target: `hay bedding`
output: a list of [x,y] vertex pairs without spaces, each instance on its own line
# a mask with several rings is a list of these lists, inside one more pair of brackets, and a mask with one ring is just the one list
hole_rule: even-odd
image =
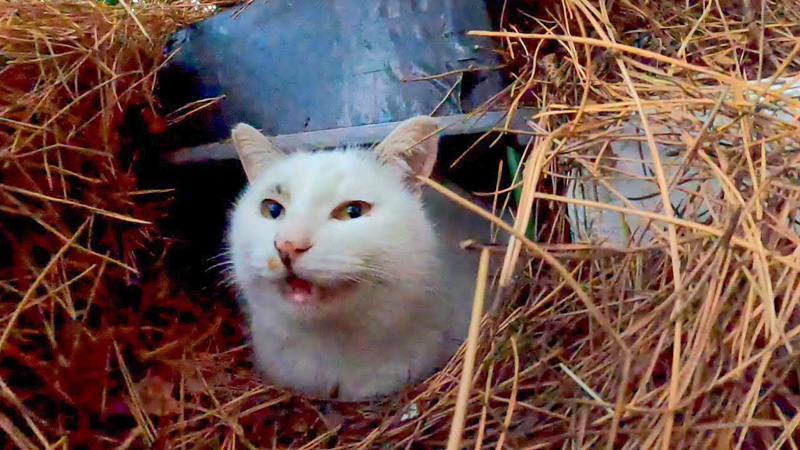
[[[756,103],[743,81],[775,76],[792,79],[798,72],[798,8],[785,1],[647,2],[565,0],[561,2],[508,2],[495,8],[512,87],[505,94],[510,109],[522,103],[542,108],[527,132],[534,137],[522,176],[520,218],[533,209],[550,215],[534,242],[524,241],[518,276],[492,272],[489,285],[506,284],[500,316],[485,323],[478,341],[472,392],[467,397],[463,446],[505,448],[797,448],[800,400],[800,372],[797,361],[800,289],[796,211],[800,196],[797,180],[797,101],[773,93]],[[165,132],[169,117],[153,94],[162,43],[170,32],[209,14],[190,2],[122,2],[116,5],[77,1],[17,2],[0,3],[0,287],[0,424],[6,448],[81,447],[277,447],[418,448],[445,447],[453,417],[464,354],[433,379],[376,405],[326,405],[261,385],[250,371],[238,314],[229,297],[187,291],[164,269],[173,237],[161,235],[157,224],[169,210],[169,192],[146,191],[137,176],[141,152],[121,125],[135,115],[153,135]],[[701,185],[686,204],[654,210],[649,244],[634,229],[628,247],[562,242],[567,230],[567,173],[601,184],[616,168],[608,143],[623,140],[642,142],[643,153],[656,143],[679,148],[678,160]],[[647,131],[631,135],[622,125],[645,110]],[[670,183],[655,170],[649,180],[680,190],[682,178]],[[492,249],[499,267],[507,249]],[[780,109],[788,111],[788,123],[775,118]],[[725,186],[714,196],[712,186]]]

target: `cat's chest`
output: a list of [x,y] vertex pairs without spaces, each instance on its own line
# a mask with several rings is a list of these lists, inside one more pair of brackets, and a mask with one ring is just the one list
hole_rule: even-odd
[[341,313],[322,321],[308,321],[277,314],[265,314],[251,306],[249,314],[253,339],[260,345],[266,345],[287,352],[307,354],[322,360],[333,354],[335,358],[348,358],[353,360],[385,358],[392,354],[406,355],[426,346],[420,342],[440,340],[451,332],[452,313],[449,302],[430,291],[425,298],[401,298],[388,296],[374,296],[362,302],[344,306]]

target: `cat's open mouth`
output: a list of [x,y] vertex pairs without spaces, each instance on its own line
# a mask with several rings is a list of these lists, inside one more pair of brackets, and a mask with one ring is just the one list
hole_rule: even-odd
[[297,304],[306,305],[330,300],[348,291],[355,286],[355,282],[351,281],[342,282],[331,285],[320,285],[306,279],[299,277],[293,273],[289,273],[283,281],[283,293],[285,298]]

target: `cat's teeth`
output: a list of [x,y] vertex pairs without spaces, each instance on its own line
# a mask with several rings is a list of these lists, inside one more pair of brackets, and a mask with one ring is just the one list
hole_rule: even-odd
[[291,299],[297,303],[306,303],[313,298],[314,287],[312,283],[303,279],[295,277],[292,277],[287,280],[289,288],[289,295]]
[[292,300],[297,303],[300,304],[306,303],[310,300],[312,296],[308,293],[302,292],[292,292],[291,295]]

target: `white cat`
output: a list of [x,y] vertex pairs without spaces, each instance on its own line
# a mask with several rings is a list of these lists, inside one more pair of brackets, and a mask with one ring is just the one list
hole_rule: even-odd
[[355,401],[383,396],[430,375],[449,360],[467,334],[477,257],[457,247],[459,241],[475,230],[464,226],[439,238],[429,217],[431,212],[449,215],[447,223],[464,222],[469,213],[439,207],[447,201],[438,194],[424,199],[439,203],[427,214],[423,207],[422,187],[416,175],[429,176],[436,160],[438,145],[437,123],[428,117],[417,117],[401,123],[375,150],[357,149],[285,153],[253,127],[241,123],[233,129],[233,139],[250,184],[233,208],[229,239],[235,283],[243,297],[257,364],[269,381],[316,397]]

